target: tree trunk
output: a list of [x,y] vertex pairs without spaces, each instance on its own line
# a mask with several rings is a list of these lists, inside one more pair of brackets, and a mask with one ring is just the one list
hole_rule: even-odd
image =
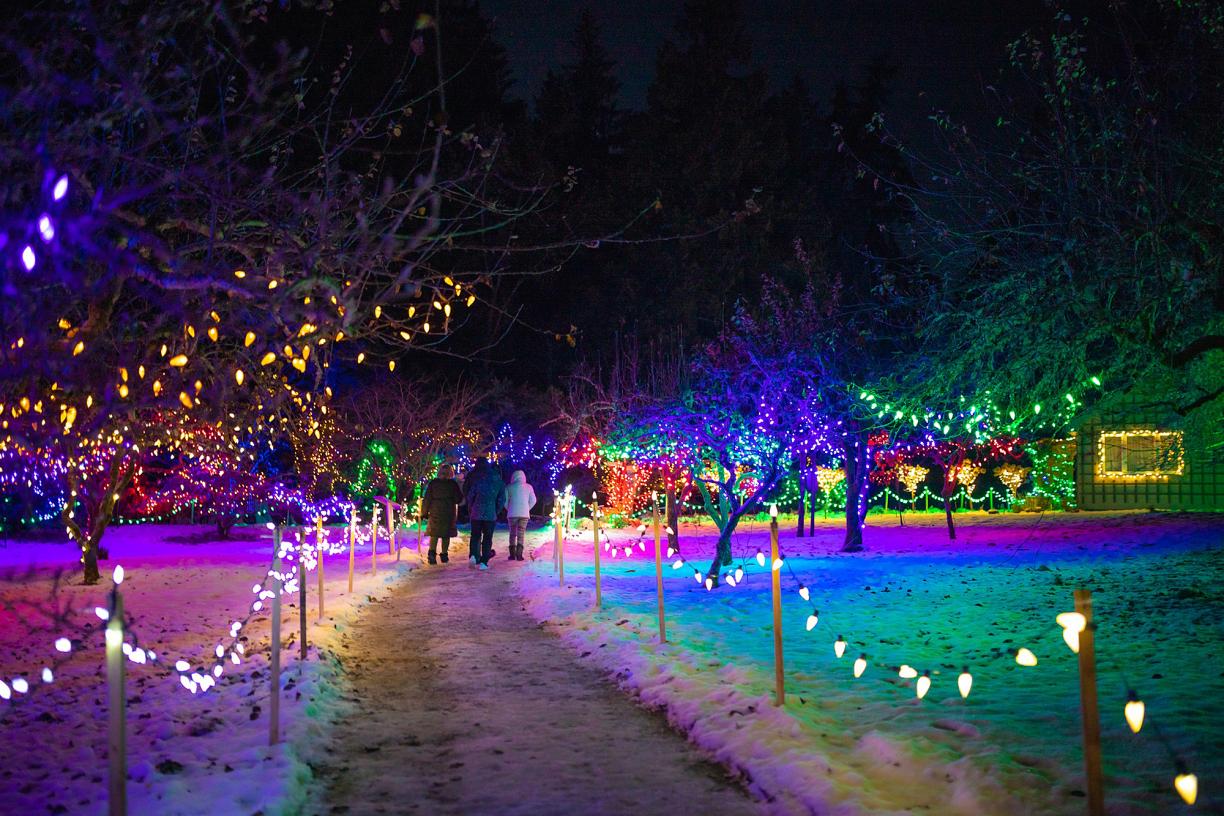
[[679,552],[679,540],[678,535],[680,510],[673,480],[672,486],[667,487],[667,502],[666,525],[671,531],[667,533],[669,549],[674,552]]
[[867,442],[864,435],[847,436],[845,441],[846,501],[845,509],[846,527],[842,552],[863,552],[863,522],[865,514],[865,496],[868,472],[868,457]]
[[945,513],[949,539],[956,540],[956,534],[953,519],[952,504],[949,496],[945,495],[943,498],[943,502]]
[[798,517],[797,532],[797,537],[804,537],[805,515],[805,494],[802,469],[800,471],[798,479],[799,487],[799,492],[797,513]]
[[83,565],[84,569],[83,582],[86,585],[96,585],[100,580],[100,573],[98,563],[98,554],[97,539],[91,534],[86,541],[85,547],[83,549]]

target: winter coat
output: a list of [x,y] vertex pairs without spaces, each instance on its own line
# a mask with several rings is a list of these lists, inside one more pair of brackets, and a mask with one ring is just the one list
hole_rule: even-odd
[[505,506],[508,518],[528,518],[532,507],[536,504],[537,498],[533,487],[527,482],[525,474],[522,470],[517,470],[512,473],[511,482],[507,487]]
[[458,505],[462,502],[463,497],[459,484],[453,479],[434,478],[428,483],[423,499],[423,510],[428,523],[427,534],[431,536],[450,537],[457,534],[455,527]]
[[500,510],[505,504],[506,489],[500,475],[490,467],[478,467],[469,473],[464,484],[464,492],[471,520],[476,521],[495,521]]

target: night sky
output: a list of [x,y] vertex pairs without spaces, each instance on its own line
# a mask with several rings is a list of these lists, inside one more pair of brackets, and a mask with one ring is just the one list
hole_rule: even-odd
[[[898,71],[887,113],[911,124],[920,123],[933,107],[973,115],[979,104],[981,86],[992,81],[1005,58],[1004,46],[1047,9],[1037,0],[1006,0],[1002,3],[985,3],[978,0],[759,0],[744,4],[755,64],[765,69],[775,89],[797,75],[825,101],[838,81],[853,83],[874,58],[882,57]],[[508,50],[516,81],[514,94],[533,98],[548,68],[571,58],[570,40],[582,8],[591,5],[601,25],[604,43],[618,63],[622,105],[641,110],[653,72],[656,51],[665,38],[673,35],[675,22],[684,4],[678,0],[620,0],[606,4],[587,4],[570,0],[482,0],[482,8],[495,19],[498,39]]]

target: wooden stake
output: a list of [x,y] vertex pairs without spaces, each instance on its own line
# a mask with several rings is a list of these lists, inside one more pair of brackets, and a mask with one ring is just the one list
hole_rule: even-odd
[[1078,655],[1085,766],[1088,810],[1089,816],[1105,816],[1099,717],[1094,646],[1094,626],[1092,612],[1091,591],[1077,588],[1074,592],[1075,611],[1083,615],[1086,623],[1083,631],[1079,633],[1079,651]]
[[659,634],[661,644],[667,642],[664,606],[661,530],[657,500],[657,495],[652,505],[652,515],[655,549],[657,598],[658,608]]
[[[282,581],[276,576],[272,582],[273,596],[271,600],[270,623],[271,631],[270,678],[271,682],[269,712],[269,745],[276,745],[279,741],[280,671],[281,621],[281,597]],[[276,527],[274,533],[275,556],[273,566],[274,573],[279,574],[282,568],[280,553],[281,545],[281,529]]]
[[371,533],[371,558],[372,574],[377,575],[377,544],[378,516],[376,508],[372,516]]
[[396,560],[399,561],[399,551],[396,545],[396,526],[394,520],[394,511],[392,502],[389,499],[386,504],[388,532],[389,538],[389,555],[393,552],[396,556]]
[[775,663],[775,706],[782,706],[785,702],[782,633],[780,569],[774,569],[774,565],[779,557],[778,534],[778,524],[776,515],[772,515],[770,525],[770,561],[769,566],[771,574],[773,626]]
[[[304,559],[299,551],[298,564],[300,643],[300,663],[304,664],[307,658],[307,602],[305,581],[306,577]],[[302,548],[305,548],[305,540],[303,535]]]
[[600,609],[602,605],[600,559],[600,543],[599,539],[600,527],[600,510],[597,493],[593,495],[592,514],[593,527],[594,557],[595,599],[595,609]]
[[349,532],[349,549],[348,592],[350,595],[353,591],[353,583],[355,563],[355,546],[356,520],[356,514],[355,509],[350,519]]
[[127,809],[126,778],[126,720],[125,657],[122,651],[124,637],[122,597],[117,586],[112,590],[113,600],[112,608],[105,632],[108,691],[108,760],[109,770],[108,793],[108,811],[111,816],[125,816]]
[[324,530],[322,517],[317,517],[316,522],[317,559],[318,609],[318,621],[322,622],[324,618],[325,595],[324,576]]
[[423,505],[423,496],[418,498],[417,527],[417,547],[419,560],[424,560],[422,549],[422,527]]
[[559,518],[555,530],[555,548],[557,560],[559,576],[559,586],[564,587],[564,545],[563,530]]

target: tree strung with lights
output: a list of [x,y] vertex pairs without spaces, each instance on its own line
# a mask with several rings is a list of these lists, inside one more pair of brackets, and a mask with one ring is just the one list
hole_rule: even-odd
[[762,337],[788,332],[788,325],[771,322],[778,313],[766,311],[763,317],[741,306],[728,328],[695,359],[691,389],[674,403],[648,407],[641,424],[656,428],[655,433],[689,453],[692,478],[706,511],[719,529],[717,550],[706,577],[717,586],[722,568],[732,563],[731,537],[742,517],[770,497],[789,473],[798,452],[820,449],[830,455],[836,451],[828,444],[829,430],[825,418],[814,412],[811,396],[814,381],[808,361],[795,354],[801,344],[761,343]]
[[[1218,144],[1224,116],[1224,9],[1209,0],[1158,0],[1152,3],[1112,7],[1093,19],[1055,7],[1009,47],[1008,94],[990,98],[997,126],[985,131],[937,114],[937,148],[916,150],[886,131],[882,138],[923,169],[912,183],[898,183],[881,173],[878,183],[914,214],[895,234],[905,261],[931,278],[923,294],[931,307],[918,335],[937,364],[923,368],[914,389],[929,403],[946,394],[987,395],[1012,409],[1037,437],[1059,432],[1065,423],[1048,409],[1054,401],[1078,401],[1086,386],[1101,410],[1133,399],[1180,424],[1204,428],[1208,448],[1219,447],[1224,407],[1224,233],[1219,228],[1224,160]],[[1090,386],[1103,382],[1112,390],[1098,395]],[[874,178],[869,159],[863,169]]]
[[[97,581],[96,548],[117,499],[136,473],[138,454],[160,437],[146,418],[173,408],[212,423],[226,420],[230,404],[250,406],[252,432],[272,437],[308,414],[310,424],[326,411],[328,370],[336,359],[352,365],[380,358],[392,372],[399,352],[438,345],[506,268],[515,222],[547,205],[552,189],[516,184],[494,170],[500,144],[449,126],[439,20],[427,16],[377,21],[412,34],[411,48],[401,48],[381,94],[351,80],[357,67],[350,49],[333,56],[279,46],[265,17],[218,2],[147,8],[72,0],[51,12],[40,9],[15,17],[0,34],[13,57],[0,70],[8,120],[0,140],[1,192],[7,211],[0,216],[0,446],[42,451],[91,478],[78,484],[68,531],[82,546],[87,582]],[[327,10],[308,2],[271,13],[305,16],[295,31],[325,22]],[[536,248],[547,266],[582,242]]]

